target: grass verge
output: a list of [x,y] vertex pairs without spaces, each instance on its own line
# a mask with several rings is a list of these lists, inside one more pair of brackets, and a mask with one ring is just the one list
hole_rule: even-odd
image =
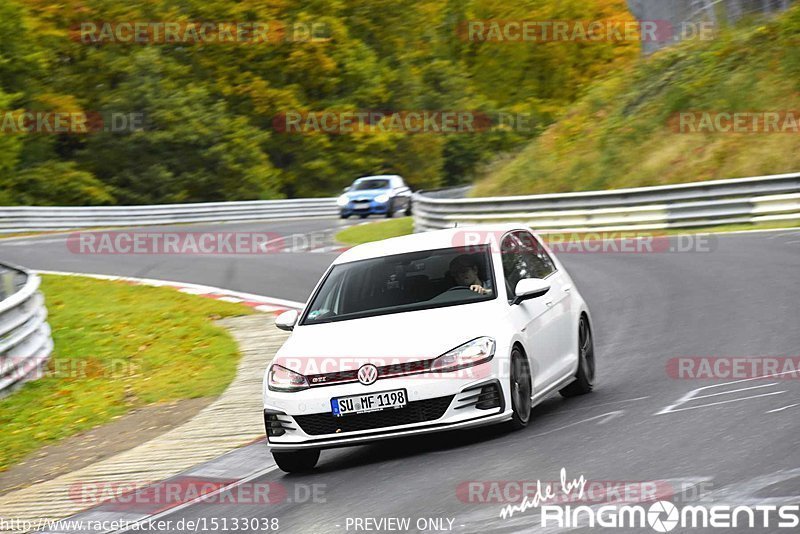
[[409,234],[413,233],[413,217],[404,217],[402,218],[392,219],[378,222],[362,224],[350,227],[336,234],[335,239],[341,243],[351,245],[355,245]]
[[191,398],[218,396],[235,377],[239,355],[235,341],[224,329],[213,324],[213,319],[253,313],[244,306],[183,294],[173,289],[130,285],[126,283],[75,277],[45,275],[41,289],[45,296],[56,349],[42,378],[26,384],[18,391],[0,401],[0,467],[3,471],[40,447],[100,425],[142,406]]
[[[392,221],[387,221],[365,224],[350,228],[339,233],[336,237],[341,243],[359,244],[413,233],[413,221],[405,222],[404,218]],[[669,235],[711,233],[721,233],[738,231],[800,228],[800,220],[795,220],[753,224],[737,224],[691,228],[675,228],[663,230],[641,231],[627,231],[605,232],[610,235],[627,234],[635,234],[644,235],[649,232],[655,235]],[[580,232],[569,232],[570,236],[583,234]],[[341,237],[345,233],[349,234],[344,237],[350,240],[346,241]],[[390,223],[398,223],[404,220],[403,224],[387,224]],[[598,233],[592,231],[582,233]]]

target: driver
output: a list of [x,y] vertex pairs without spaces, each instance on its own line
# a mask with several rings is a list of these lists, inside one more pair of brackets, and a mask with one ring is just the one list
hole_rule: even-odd
[[477,293],[484,295],[492,292],[488,282],[480,281],[478,263],[474,256],[467,254],[463,254],[453,259],[450,264],[449,271],[451,275],[459,286],[464,286]]

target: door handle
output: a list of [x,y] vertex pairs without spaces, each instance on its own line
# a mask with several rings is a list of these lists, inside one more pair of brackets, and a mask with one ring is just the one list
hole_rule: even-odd
[[568,293],[569,292],[571,291],[572,287],[573,286],[567,285],[563,287],[563,291]]
[[551,300],[547,300],[549,301],[545,301],[545,305],[548,307],[551,307],[553,305],[553,301]]

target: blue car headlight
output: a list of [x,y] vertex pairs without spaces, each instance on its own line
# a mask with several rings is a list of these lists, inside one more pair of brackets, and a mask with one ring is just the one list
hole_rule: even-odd
[[341,195],[337,200],[337,205],[340,207],[344,207],[348,205],[349,203],[349,197],[346,195]]

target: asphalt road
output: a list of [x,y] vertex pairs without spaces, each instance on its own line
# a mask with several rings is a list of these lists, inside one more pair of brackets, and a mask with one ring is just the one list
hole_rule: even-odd
[[[164,520],[227,519],[230,530],[235,519],[278,518],[281,532],[390,532],[363,519],[410,518],[410,531],[445,532],[530,532],[540,523],[535,509],[500,518],[501,502],[482,503],[459,492],[470,481],[555,481],[564,467],[569,479],[583,475],[588,481],[655,481],[669,493],[690,488],[677,502],[695,502],[700,495],[716,504],[800,504],[800,380],[779,378],[739,382],[671,377],[667,370],[670,359],[680,357],[800,356],[800,230],[720,236],[714,240],[710,251],[629,254],[611,253],[561,255],[593,313],[599,385],[592,394],[571,400],[553,396],[535,409],[531,426],[515,434],[496,428],[450,433],[323,452],[317,471],[307,475],[286,475],[274,469],[252,482],[285,484],[290,499],[275,505],[199,503],[165,515]],[[324,253],[275,254],[252,258],[123,257],[77,257],[66,252],[62,242],[29,240],[25,245],[0,244],[0,258],[35,268],[84,271],[189,281],[303,301],[333,255]],[[328,227],[336,221],[265,224],[272,231],[312,231]],[[319,496],[314,503],[291,497],[300,490],[314,487]],[[444,518],[444,528],[416,522],[427,518]],[[754,532],[742,527],[708,532]],[[649,530],[601,529],[610,532],[653,532]],[[534,529],[538,532],[562,532],[570,528]],[[264,455],[253,452],[252,462],[265,462]],[[798,531],[771,527],[760,531]]]
[[206,225],[156,226],[108,231],[134,234],[155,234],[216,232],[247,236],[256,235],[273,242],[266,253],[244,253],[245,246],[235,254],[225,253],[204,255],[182,254],[130,254],[82,253],[79,246],[68,246],[77,236],[71,233],[0,240],[0,259],[33,269],[127,276],[196,283],[279,298],[304,301],[324,270],[338,253],[324,251],[333,247],[333,236],[339,229],[363,222],[356,218],[342,220],[337,218],[238,223]]

